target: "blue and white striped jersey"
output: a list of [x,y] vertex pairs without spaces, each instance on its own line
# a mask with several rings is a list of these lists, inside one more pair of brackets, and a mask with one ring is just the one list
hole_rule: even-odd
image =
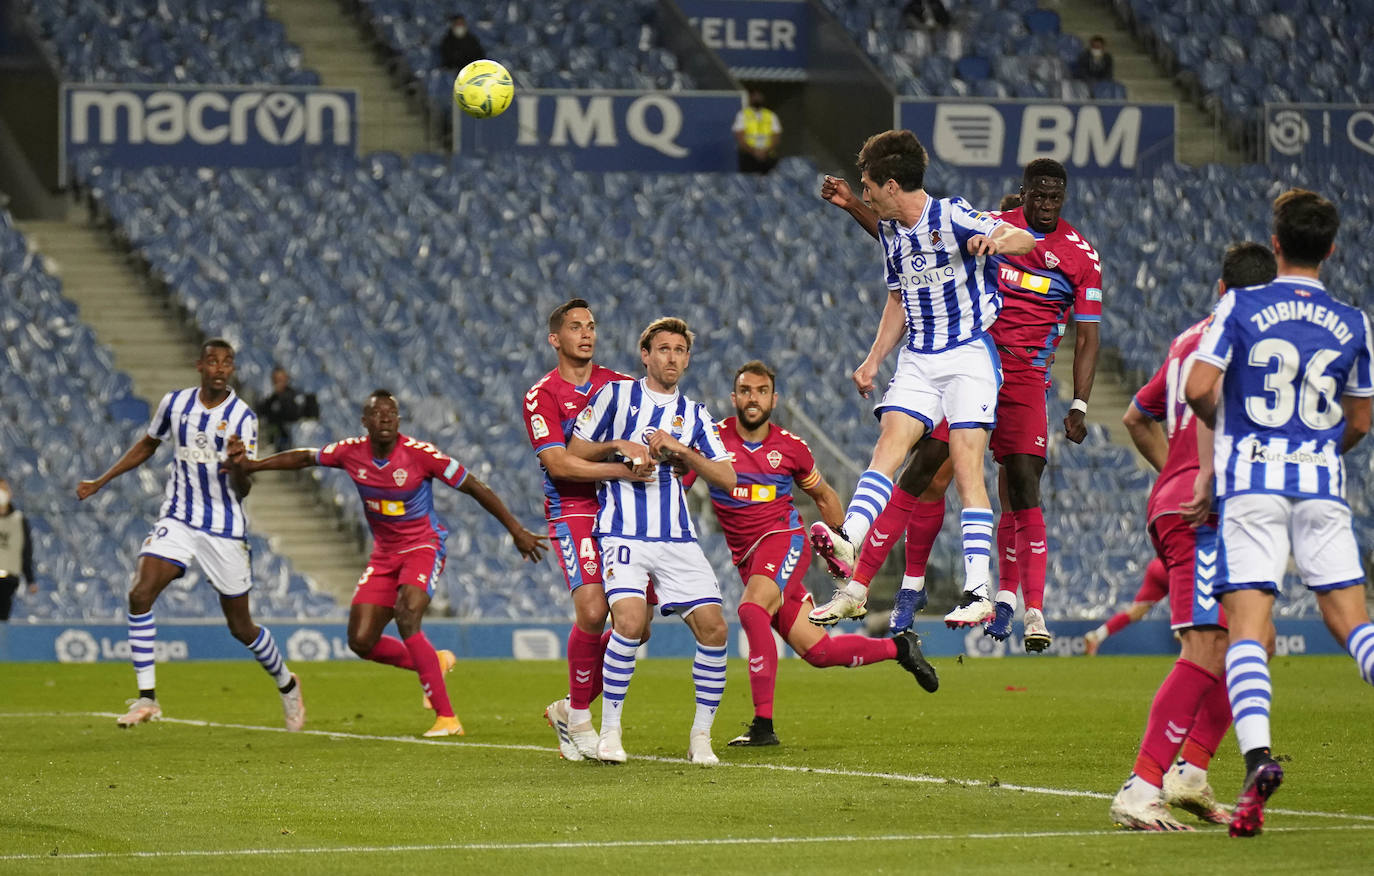
[[219,465],[226,457],[225,448],[230,437],[236,435],[241,438],[250,457],[256,457],[258,429],[256,413],[231,390],[228,397],[217,406],[208,409],[201,404],[199,386],[164,394],[147,430],[148,436],[161,441],[171,441],[173,448],[170,475],[160,516],[172,518],[214,535],[241,538],[246,536],[246,517],[240,498],[230,485],[228,476],[219,470]]
[[998,288],[995,257],[974,257],[967,252],[966,243],[974,235],[989,235],[1005,222],[989,214],[973,211],[961,198],[939,199],[928,197],[924,213],[915,226],[907,228],[894,219],[879,222],[879,238],[884,250],[885,283],[890,292],[900,292],[908,331],[907,348],[916,353],[935,353],[977,339],[993,323],[1002,305],[1002,295]]
[[1342,396],[1374,397],[1373,351],[1369,318],[1359,309],[1332,299],[1319,281],[1283,275],[1270,284],[1229,292],[1219,303],[1193,357],[1224,370],[1215,434],[1215,493],[1219,500],[1242,493],[1273,493],[1298,498],[1345,499],[1345,474],[1340,449],[1345,425]]
[[[706,407],[677,392],[665,398],[651,396],[643,381],[614,381],[599,390],[579,416],[572,434],[591,442],[619,440],[643,443],[658,429],[668,429],[677,440],[712,460],[727,459],[729,455],[721,440],[718,428]],[[596,534],[651,541],[693,541],[698,537],[686,506],[684,489],[669,464],[659,465],[657,481],[650,483],[616,480],[599,483]]]

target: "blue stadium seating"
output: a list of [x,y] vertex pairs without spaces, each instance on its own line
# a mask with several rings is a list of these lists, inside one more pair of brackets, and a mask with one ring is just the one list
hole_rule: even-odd
[[[539,317],[575,288],[594,299],[601,324],[601,360],[636,372],[627,345],[646,321],[667,311],[686,315],[701,333],[686,387],[723,416],[732,369],[744,358],[762,356],[779,368],[782,390],[817,419],[846,426],[830,434],[853,458],[866,458],[877,427],[845,375],[864,354],[883,295],[873,280],[871,241],[815,196],[816,169],[790,158],[769,178],[580,173],[555,160],[416,157],[407,162],[386,154],[296,171],[122,172],[87,168],[87,184],[117,226],[205,330],[238,340],[240,374],[249,385],[265,385],[272,361],[287,361],[300,384],[319,393],[323,417],[301,428],[300,441],[316,445],[357,432],[357,406],[375,384],[396,389],[412,432],[450,450],[496,488],[525,520],[537,520],[541,488],[518,421],[518,399],[546,368]],[[1103,252],[1107,294],[1104,338],[1138,380],[1153,372],[1171,337],[1210,309],[1221,250],[1235,238],[1267,239],[1268,199],[1291,183],[1335,193],[1374,187],[1372,173],[1241,170],[1169,168],[1146,180],[1072,181],[1067,215]],[[1052,437],[1045,500],[1055,552],[1048,608],[1052,616],[1100,617],[1133,595],[1150,552],[1142,510],[1151,478],[1096,428],[1081,448]],[[458,616],[485,619],[566,615],[566,595],[554,571],[523,566],[501,528],[468,501],[443,490],[438,507],[453,529],[447,585]],[[1354,246],[1339,249],[1325,276],[1338,295],[1369,305],[1362,283],[1374,260]],[[932,191],[961,193],[977,205],[996,202],[1000,188],[936,167],[929,176]],[[1351,458],[1351,500],[1365,545],[1371,534],[1369,452]],[[332,472],[317,472],[343,509],[360,512],[352,486]],[[957,570],[957,514],[951,514],[935,559]],[[1365,227],[1374,217],[1370,202],[1340,200],[1347,228]],[[722,544],[707,544],[725,582],[733,579]],[[515,207],[505,194],[516,188],[539,193],[529,207]],[[1297,596],[1281,612],[1310,613],[1311,597]],[[723,252],[721,240],[742,241]]]
[[[76,307],[61,295],[61,282],[46,271],[6,212],[0,210],[0,338],[6,361],[0,372],[0,468],[15,490],[15,502],[31,520],[38,593],[18,592],[13,619],[123,621],[127,588],[139,547],[158,509],[165,483],[159,458],[115,481],[83,503],[75,499],[77,477],[93,477],[118,458],[148,423],[147,403],[133,396],[129,376],[116,370],[110,352],[78,318]],[[255,580],[254,607],[259,617],[322,617],[342,614],[331,598],[311,592],[308,582],[256,535],[251,540]],[[159,617],[181,618],[220,614],[210,586],[195,586],[201,575],[193,571],[170,588],[158,602]]]
[[42,43],[59,62],[65,81],[146,83],[319,85],[318,74],[302,68],[301,50],[285,40],[282,24],[266,16],[263,0],[236,0],[230,3],[201,0],[27,0],[29,18]]

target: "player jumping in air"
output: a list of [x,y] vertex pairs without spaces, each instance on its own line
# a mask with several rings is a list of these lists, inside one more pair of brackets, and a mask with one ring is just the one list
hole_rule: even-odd
[[662,615],[680,614],[698,642],[692,672],[697,710],[689,736],[688,760],[705,766],[718,763],[709,735],[725,686],[727,630],[716,576],[700,547],[685,501],[682,484],[671,463],[682,464],[719,489],[733,489],[737,480],[716,427],[705,406],[686,398],[677,385],[689,363],[694,335],[683,320],[663,316],[642,332],[639,345],[647,376],[638,381],[613,381],[599,390],[578,417],[567,451],[586,460],[603,460],[612,452],[626,452],[632,466],[658,461],[651,481],[617,480],[601,481],[595,533],[600,539],[613,632],[604,655],[602,724],[596,757],[603,762],[622,763],[628,758],[622,744],[622,712],[648,613],[647,592],[651,575]]
[[[773,634],[775,628],[799,656],[815,667],[866,665],[895,659],[927,692],[938,688],[938,675],[922,653],[917,635],[908,630],[889,640],[852,635],[830,636],[803,617],[812,600],[804,582],[811,555],[791,490],[794,483],[814,499],[821,516],[835,526],[843,516],[838,497],[817,468],[809,447],[801,438],[769,422],[777,401],[774,371],[760,361],[751,361],[737,369],[731,396],[737,415],[719,423],[722,442],[731,455],[738,481],[734,489],[710,488],[711,501],[745,588],[737,613],[749,644],[749,676],[755,713],[749,729],[729,745],[759,746],[779,744],[772,720],[778,657]],[[689,473],[683,484],[689,486],[695,474]]]
[[116,723],[125,728],[161,717],[162,711],[156,696],[154,652],[156,628],[153,606],[160,593],[195,559],[220,596],[220,602],[230,633],[248,648],[273,679],[281,695],[287,730],[299,731],[304,726],[305,710],[298,678],[288,669],[269,629],[253,623],[248,595],[252,582],[243,503],[251,488],[251,481],[241,469],[223,466],[229,441],[239,437],[249,457],[256,451],[257,417],[229,386],[235,371],[234,349],[226,340],[215,338],[203,343],[196,367],[201,376],[200,386],[167,393],[161,401],[146,432],[99,479],[82,481],[77,488],[77,498],[85,500],[118,476],[147,462],[165,439],[173,443],[174,453],[160,518],[144,541],[128,602],[129,642],[139,693]]
[[[1078,324],[1074,361],[1075,401],[1064,423],[1066,437],[1077,444],[1086,436],[1084,416],[1095,375],[1101,307],[1100,268],[1095,250],[1061,216],[1067,175],[1060,163],[1043,158],[1026,165],[1022,188],[1025,206],[999,216],[1035,236],[1034,252],[999,256],[996,278],[1004,305],[988,332],[996,342],[1004,374],[990,444],[1001,466],[1002,513],[998,529],[1000,590],[996,605],[966,587],[961,605],[945,616],[950,626],[972,626],[993,618],[986,630],[999,640],[1008,636],[1018,583],[1025,597],[1026,649],[1043,650],[1052,642],[1042,614],[1047,550],[1039,487],[1046,460],[1048,432],[1046,397],[1049,370],[1071,306]],[[823,624],[865,613],[868,584],[904,529],[907,535],[907,569],[888,625],[893,632],[911,628],[915,612],[925,605],[924,566],[943,522],[945,490],[953,475],[947,423],[941,422],[930,437],[922,440],[886,508],[871,528],[857,562],[847,574],[853,579],[825,605],[812,610],[811,621]],[[843,180],[827,177],[821,196],[848,211],[872,236],[879,237],[879,216],[855,197]]]
[[[576,297],[555,308],[548,319],[548,343],[557,353],[557,366],[537,381],[524,396],[523,413],[527,436],[538,459],[544,479],[545,509],[551,541],[557,546],[561,568],[573,600],[575,619],[567,641],[569,694],[548,705],[544,715],[557,734],[561,756],[568,760],[597,759],[598,734],[591,721],[590,706],[602,690],[602,661],[611,633],[603,632],[608,614],[599,541],[594,531],[598,506],[596,482],[633,476],[623,463],[587,460],[566,451],[575,421],[590,397],[612,380],[633,380],[627,375],[593,364],[598,330],[588,302]],[[644,454],[643,445],[629,446],[628,442],[619,449],[627,455]],[[646,625],[638,638],[646,641],[650,626]]]
[[1226,679],[1238,744],[1245,757],[1246,777],[1228,827],[1232,836],[1254,836],[1262,829],[1265,804],[1283,780],[1283,770],[1271,755],[1270,718],[1271,684],[1266,643],[1272,643],[1272,608],[1291,553],[1304,584],[1313,591],[1327,628],[1354,658],[1363,680],[1374,685],[1374,630],[1365,606],[1364,577],[1345,493],[1344,455],[1369,432],[1374,391],[1374,340],[1366,314],[1331,297],[1318,277],[1321,263],[1332,254],[1339,221],[1335,205],[1315,193],[1292,189],[1274,200],[1273,248],[1280,276],[1270,284],[1227,294],[1219,303],[1193,357],[1185,382],[1186,401],[1214,434],[1199,430],[1200,473],[1196,501],[1205,508],[1213,490],[1220,515],[1217,590],[1229,622],[1229,645],[1225,658]]
[[[300,448],[252,461],[231,448],[231,459],[238,459],[243,471],[294,470],[320,466],[344,469],[356,485],[375,544],[354,595],[348,625],[349,646],[359,657],[417,672],[428,707],[436,712],[436,722],[423,736],[432,737],[463,735],[464,730],[452,707],[443,677],[456,661],[451,651],[436,651],[420,627],[445,564],[447,530],[433,510],[432,482],[437,480],[472,497],[508,530],[519,552],[532,562],[541,559],[548,545],[544,537],[521,526],[499,497],[460,463],[428,443],[411,438],[399,432],[399,405],[390,391],[378,388],[368,396],[360,418],[367,435],[342,439],[321,449]],[[394,618],[401,639],[383,635],[384,628]]]
[[[1142,830],[1191,830],[1170,813],[1165,803],[1180,806],[1211,823],[1225,823],[1229,813],[1217,804],[1206,775],[1210,760],[1232,720],[1225,679],[1226,622],[1215,597],[1216,563],[1216,519],[1209,513],[1200,518],[1195,529],[1183,515],[1190,507],[1199,468],[1197,421],[1183,398],[1183,368],[1210,321],[1202,320],[1176,337],[1161,367],[1135,396],[1123,419],[1136,447],[1159,474],[1147,504],[1148,531],[1167,575],[1171,622],[1182,643],[1181,655],[1154,697],[1133,771],[1111,803],[1110,818],[1123,827]],[[1269,283],[1275,276],[1274,254],[1258,243],[1242,243],[1227,249],[1218,286],[1219,293]]]

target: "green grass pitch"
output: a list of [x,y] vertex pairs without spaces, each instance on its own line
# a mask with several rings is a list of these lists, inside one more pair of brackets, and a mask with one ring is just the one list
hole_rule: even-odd
[[[724,745],[751,715],[744,664],[734,660],[714,736],[723,764],[708,770],[684,762],[692,705],[688,662],[648,659],[639,665],[625,709],[627,765],[613,767],[560,761],[541,711],[565,684],[562,664],[483,661],[461,664],[448,679],[467,737],[420,741],[430,723],[413,676],[387,667],[358,663],[299,664],[309,715],[306,734],[283,733],[278,697],[253,661],[160,665],[158,692],[168,720],[121,732],[112,719],[132,687],[132,670],[122,665],[4,664],[0,729],[6,800],[0,808],[0,873],[178,872],[674,873],[1241,872],[1367,872],[1374,857],[1374,698],[1348,659],[1301,657],[1274,660],[1276,751],[1286,757],[1287,781],[1275,797],[1264,836],[1236,841],[1210,825],[1192,834],[1150,835],[1111,830],[1107,800],[1130,770],[1150,698],[1171,663],[1165,658],[937,660],[943,688],[929,696],[892,663],[853,670],[815,670],[795,660],[782,661],[776,705],[780,748],[734,749]],[[1218,794],[1229,801],[1238,790],[1242,764],[1229,733],[1211,769]]]

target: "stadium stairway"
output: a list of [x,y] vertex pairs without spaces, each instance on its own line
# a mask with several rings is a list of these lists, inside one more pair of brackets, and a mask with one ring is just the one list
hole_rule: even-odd
[[1187,98],[1183,91],[1156,63],[1119,19],[1107,0],[1060,0],[1053,8],[1059,13],[1062,32],[1078,35],[1086,44],[1093,35],[1102,35],[1113,58],[1115,79],[1126,86],[1129,99],[1139,101],[1173,102],[1177,104],[1177,148],[1179,161],[1193,166],[1208,163],[1245,164],[1245,157],[1226,142],[1218,122]]
[[[80,317],[113,352],[117,367],[130,375],[136,394],[153,408],[166,391],[200,382],[193,365],[197,355],[196,340],[179,314],[164,299],[150,291],[105,229],[86,222],[84,210],[73,209],[66,220],[24,221],[15,223],[48,261],[48,270],[63,281],[63,294],[78,306]],[[275,550],[290,559],[296,570],[312,579],[315,586],[338,598],[348,597],[366,560],[356,533],[342,525],[340,516],[320,499],[313,482],[290,473],[258,474],[248,505],[252,531],[268,539]],[[93,476],[115,460],[84,460],[81,472],[73,472],[73,490],[76,476]],[[166,464],[164,454],[149,463],[160,470]]]
[[[1135,389],[1123,375],[1111,339],[1104,339],[1100,354],[1086,420],[1089,425],[1097,424],[1105,428],[1111,441],[1132,451],[1137,464],[1143,468],[1147,465],[1142,457],[1135,451],[1128,432],[1122,422],[1122,417],[1134,395]],[[1054,389],[1059,398],[1066,403],[1073,399],[1073,356],[1075,333],[1072,327],[1064,337],[1051,370]],[[1050,432],[1062,431],[1062,423],[1057,423],[1051,415]]]
[[441,148],[441,144],[428,142],[425,123],[419,107],[391,78],[361,30],[357,20],[336,0],[271,0],[267,7],[269,15],[283,24],[289,39],[302,49],[305,66],[318,72],[325,87],[357,89],[359,101],[359,133],[361,152],[390,151],[405,155]]

